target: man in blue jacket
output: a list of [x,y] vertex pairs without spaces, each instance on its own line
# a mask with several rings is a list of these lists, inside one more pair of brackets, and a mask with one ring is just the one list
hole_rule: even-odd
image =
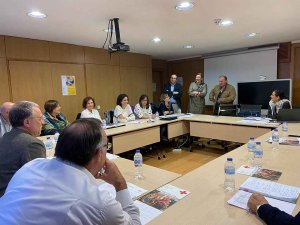
[[300,213],[299,213],[294,217],[282,211],[275,207],[271,206],[268,202],[261,194],[255,193],[253,194],[252,194],[248,202],[248,206],[251,211],[256,214],[268,225],[300,225]]
[[177,83],[177,76],[176,74],[172,74],[170,78],[170,82],[166,84],[165,84],[163,92],[164,93],[169,95],[171,104],[177,104],[180,109],[181,107],[181,98],[183,93],[182,86],[181,84]]

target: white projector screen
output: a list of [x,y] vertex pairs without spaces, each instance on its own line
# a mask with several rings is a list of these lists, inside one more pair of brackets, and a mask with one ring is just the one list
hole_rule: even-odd
[[[228,83],[235,87],[237,93],[237,83],[239,82],[260,81],[260,75],[265,76],[269,80],[277,80],[277,49],[270,49],[272,50],[267,50],[245,53],[241,53],[232,55],[220,56],[209,58],[204,59],[204,81],[208,87],[208,93],[206,97],[206,105],[214,105],[209,99],[209,94],[212,89],[218,84],[218,77],[221,75],[226,75],[228,79]],[[237,96],[234,103],[237,104]],[[251,94],[248,95],[251,97]]]

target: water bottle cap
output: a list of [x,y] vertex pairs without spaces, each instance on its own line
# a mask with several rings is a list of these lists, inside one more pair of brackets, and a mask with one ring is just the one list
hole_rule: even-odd
[[47,140],[50,140],[50,137],[47,137]]
[[230,157],[226,159],[228,160],[226,161],[232,161],[234,160]]
[[256,142],[256,145],[261,145],[261,142]]
[[275,127],[274,131],[278,131],[277,127],[276,129]]
[[140,153],[140,150],[138,149],[137,148],[136,153]]
[[251,137],[248,139],[253,140],[254,140],[254,137]]

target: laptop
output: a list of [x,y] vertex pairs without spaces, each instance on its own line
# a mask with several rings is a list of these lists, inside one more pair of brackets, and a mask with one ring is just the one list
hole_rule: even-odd
[[281,121],[296,122],[300,122],[300,109],[280,109],[277,116],[277,121]]

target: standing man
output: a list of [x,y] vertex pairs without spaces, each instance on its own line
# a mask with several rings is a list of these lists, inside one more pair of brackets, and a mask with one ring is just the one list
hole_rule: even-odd
[[12,129],[11,125],[9,121],[9,112],[12,107],[15,104],[11,102],[4,102],[0,107],[0,139],[4,134],[4,133],[8,132]]
[[[61,225],[76,225],[80,224],[87,225],[95,224],[118,225],[140,225],[139,210],[134,204],[127,187],[127,183],[116,165],[111,161],[106,158],[107,144],[107,137],[98,120],[93,118],[77,120],[63,130],[59,137],[55,150],[55,154],[56,158],[48,159],[37,159],[28,163],[19,170],[14,176],[8,186],[5,194],[0,200],[0,224],[13,225],[38,225],[42,224]],[[116,197],[114,197],[106,190],[98,190],[99,182],[95,179],[101,179],[114,186],[116,193]]]
[[170,82],[166,84],[165,84],[163,92],[164,93],[168,94],[170,98],[170,103],[173,104],[177,104],[180,109],[182,105],[181,102],[181,98],[183,93],[182,89],[182,85],[178,83],[177,82],[177,76],[176,74],[172,74],[170,78]]
[[12,126],[12,130],[4,134],[0,141],[0,198],[4,193],[8,184],[12,177],[23,165],[32,160],[36,158],[46,158],[46,151],[43,142],[36,138],[36,137],[40,135],[43,122],[43,116],[40,109],[38,105],[32,102],[27,102],[25,101],[16,103],[11,109],[9,113],[9,119]]
[[232,85],[228,84],[227,77],[228,76],[222,75],[219,78],[219,85],[216,85],[211,91],[209,95],[209,100],[213,102],[214,102],[214,115],[218,115],[219,107],[221,105],[232,105],[236,97],[236,93],[235,89]]

